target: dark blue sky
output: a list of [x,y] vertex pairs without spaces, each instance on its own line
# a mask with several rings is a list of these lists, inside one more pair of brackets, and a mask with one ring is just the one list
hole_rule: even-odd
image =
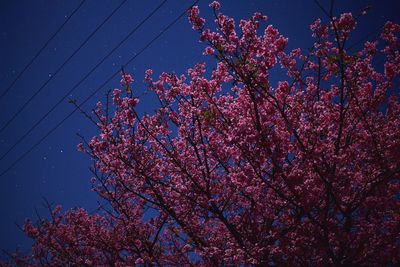
[[[16,228],[15,223],[22,224],[27,217],[34,217],[36,207],[43,216],[47,213],[42,207],[44,197],[52,203],[59,203],[66,209],[81,205],[91,211],[96,208],[96,196],[90,192],[90,159],[85,155],[76,151],[76,145],[79,141],[76,132],[91,138],[97,131],[83,115],[76,113],[12,169],[0,178],[0,249],[14,250],[18,245],[25,251],[30,241]],[[93,37],[52,80],[18,117],[0,134],[0,157],[6,151],[104,56],[161,2],[161,0],[138,1],[128,0],[124,5]],[[0,0],[0,94],[8,87],[28,62],[78,5],[81,0],[61,1],[29,1]],[[0,102],[0,128],[4,125],[23,104],[49,77],[121,1],[101,1],[87,0],[84,4]],[[202,56],[203,45],[198,42],[198,34],[191,29],[185,16],[176,25],[153,44],[130,65],[125,68],[136,80],[133,87],[137,95],[144,91],[143,76],[145,69],[152,68],[156,76],[163,71],[181,73],[199,61],[211,61]],[[222,11],[238,20],[249,16],[257,10],[269,16],[269,21],[288,37],[290,48],[298,47],[307,48],[311,46],[309,25],[315,18],[324,16],[313,0],[298,1],[262,0],[221,1],[223,6]],[[161,9],[73,92],[72,97],[79,102],[102,84],[105,80],[193,2],[188,0],[169,0]],[[372,4],[372,12],[361,20],[353,42],[389,20],[399,23],[400,2],[395,0],[374,1],[370,0],[336,1],[335,12],[350,11],[356,13],[364,6]],[[72,110],[73,106],[65,100],[50,116],[0,162],[0,173]],[[119,86],[119,78],[115,78],[84,106],[87,111],[99,100],[103,100],[106,91]],[[140,112],[151,113],[156,106],[154,99],[149,95],[141,98],[138,108]],[[207,7],[210,1],[201,0],[199,4],[203,15],[209,18],[212,12]],[[327,6],[329,1],[321,0],[322,5]]]

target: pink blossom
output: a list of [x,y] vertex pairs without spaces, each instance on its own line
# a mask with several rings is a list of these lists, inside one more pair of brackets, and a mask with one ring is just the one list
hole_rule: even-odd
[[221,8],[221,4],[217,1],[213,1],[209,6],[214,9],[217,10],[219,10]]
[[203,28],[205,21],[205,19],[200,17],[199,14],[199,10],[198,6],[194,6],[188,11],[189,15],[189,21],[190,21],[192,25],[194,30],[199,30]]
[[204,51],[203,55],[210,55],[214,54],[214,49],[210,47],[206,47],[205,51]]
[[129,74],[123,74],[122,77],[121,82],[120,80],[121,86],[127,86],[133,83],[134,80],[133,79],[131,75]]

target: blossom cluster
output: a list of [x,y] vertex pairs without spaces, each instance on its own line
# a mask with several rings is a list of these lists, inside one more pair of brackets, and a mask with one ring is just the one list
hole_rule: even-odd
[[[200,32],[200,40],[206,44],[204,55],[215,57],[217,62],[212,71],[207,72],[205,63],[195,65],[181,76],[165,72],[155,79],[152,70],[146,71],[145,79],[160,102],[160,108],[152,115],[139,115],[136,110],[138,99],[115,88],[112,98],[116,112],[110,113],[99,103],[95,111],[98,118],[99,133],[86,144],[79,145],[79,149],[89,154],[94,161],[93,189],[107,204],[102,213],[91,215],[81,208],[63,213],[58,210],[52,212],[52,218],[35,226],[29,221],[24,230],[34,241],[31,257],[15,257],[16,262],[40,264],[44,262],[50,265],[115,266],[341,266],[394,266],[399,264],[400,240],[400,105],[395,85],[400,75],[399,25],[387,22],[379,41],[367,42],[359,51],[346,51],[347,40],[356,26],[356,19],[348,12],[325,22],[319,19],[310,25],[311,33],[315,40],[310,50],[304,53],[299,48],[287,51],[288,40],[272,25],[265,25],[267,17],[258,13],[236,25],[234,19],[220,13],[221,5],[215,0],[210,6],[215,13],[215,29],[207,29],[205,19],[200,16],[198,7],[193,7],[188,15],[194,29]],[[284,72],[285,78],[275,84],[270,80],[271,70]],[[383,67],[373,63],[378,56],[384,59]],[[134,79],[125,75],[121,81],[125,85]]]

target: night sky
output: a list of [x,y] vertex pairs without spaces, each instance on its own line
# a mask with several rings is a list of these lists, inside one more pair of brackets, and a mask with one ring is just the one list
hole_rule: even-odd
[[[54,75],[55,71],[91,33],[123,0],[103,1],[86,0],[80,8],[34,62],[0,101],[0,129],[52,75],[51,80],[31,102],[0,134],[0,157],[56,103],[72,88],[141,21],[163,1],[161,0],[133,1],[128,0],[66,65],[58,74]],[[78,111],[23,159],[0,178],[0,249],[13,250],[18,247],[24,252],[28,251],[30,242],[15,224],[22,225],[27,217],[35,219],[35,209],[44,217],[48,214],[43,205],[43,198],[54,204],[61,204],[65,210],[81,205],[91,211],[97,207],[97,196],[90,191],[90,157],[75,150],[79,140],[77,133],[89,138],[96,134],[96,128]],[[26,65],[79,4],[82,0],[58,1],[22,1],[0,0],[0,95],[4,92]],[[163,71],[181,74],[196,63],[206,61],[211,69],[216,62],[201,55],[205,45],[198,42],[198,33],[192,30],[185,16],[124,69],[134,76],[133,90],[137,96],[145,91],[143,80],[145,70],[151,68],[157,76]],[[267,24],[272,24],[289,39],[289,48],[300,47],[307,50],[312,44],[309,25],[317,16],[327,20],[314,1],[249,0],[222,1],[222,11],[237,20],[248,17],[258,10],[269,17]],[[94,71],[69,97],[81,102],[102,84],[184,10],[195,0],[169,0],[130,38]],[[389,20],[399,23],[400,1],[336,0],[335,13],[350,11],[356,14],[365,6],[372,5],[370,13],[361,19],[357,30],[351,41],[359,45],[359,40],[369,33],[374,37],[374,30]],[[66,99],[28,136],[0,162],[0,173],[7,169],[10,165],[75,108]],[[119,86],[119,77],[112,80],[85,105],[84,109],[90,111],[97,101],[104,100],[106,91]],[[151,113],[157,107],[157,103],[151,94],[141,96],[137,109],[141,113]],[[210,20],[212,12],[208,7],[210,1],[200,0],[201,14]],[[328,7],[330,1],[320,0],[321,4]],[[284,77],[273,77],[276,81]]]

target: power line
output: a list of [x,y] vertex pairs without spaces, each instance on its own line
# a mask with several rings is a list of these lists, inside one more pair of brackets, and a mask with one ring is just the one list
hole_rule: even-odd
[[353,44],[346,48],[346,49],[350,50],[354,48],[358,45],[361,44],[370,37],[373,36],[375,40],[378,36],[379,38],[379,31],[383,30],[385,25],[385,23],[381,24],[383,25],[380,25],[374,29],[373,29],[364,35],[359,39],[353,43]]
[[79,46],[57,69],[54,73],[54,74],[50,76],[42,86],[28,99],[8,121],[4,124],[0,130],[0,133],[4,131],[7,127],[29,104],[42,90],[65,66],[82,48],[98,31],[122,6],[127,0],[123,0],[99,25],[91,32],[91,33]]
[[17,76],[9,86],[2,92],[0,96],[0,100],[3,98],[14,85],[24,73],[33,63],[36,59],[43,51],[54,38],[62,29],[68,22],[73,16],[81,7],[86,0],[82,0],[80,3],[74,10],[67,18],[64,22],[50,37],[44,44],[40,49]]
[[105,60],[128,39],[133,34],[149,19],[165,4],[167,0],[164,0],[144,19],[134,28],[130,31],[126,37],[124,38],[110,51],[81,79],[60,99],[58,101],[54,106],[49,110],[24,134],[0,157],[0,161],[4,158],[19,144],[46,118],[71,94],[74,90],[90,76]]
[[[50,135],[57,129],[77,111],[108,83],[116,76],[120,73],[120,70],[117,70],[97,88],[88,96],[76,107],[52,128],[41,138],[33,145],[26,151],[22,154],[8,167],[4,171],[0,173],[0,177],[7,173],[11,169],[24,158],[39,145]],[[177,22],[185,15],[188,10],[201,0],[196,0],[193,4],[172,21],[164,28],[152,39],[137,53],[127,61],[124,65],[126,66],[128,65],[139,56],[157,40]]]

